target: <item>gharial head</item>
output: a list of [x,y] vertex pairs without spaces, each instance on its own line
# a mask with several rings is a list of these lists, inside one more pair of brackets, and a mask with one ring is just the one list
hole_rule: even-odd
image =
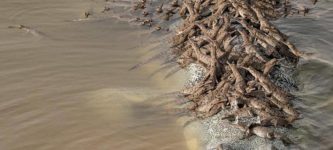
[[19,25],[18,28],[21,29],[25,28],[25,26],[23,25]]

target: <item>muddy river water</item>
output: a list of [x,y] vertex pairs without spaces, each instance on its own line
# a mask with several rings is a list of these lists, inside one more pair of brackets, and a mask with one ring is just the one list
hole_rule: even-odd
[[[167,79],[160,73],[150,77],[154,70],[158,69],[158,65],[151,64],[136,70],[128,71],[132,66],[138,63],[147,56],[151,56],[151,49],[156,45],[147,32],[129,24],[111,19],[107,19],[96,21],[74,21],[83,18],[84,11],[94,8],[98,9],[99,5],[92,1],[69,0],[1,0],[0,5],[0,36],[0,76],[1,80],[0,97],[0,150],[91,150],[95,149],[102,150],[118,149],[122,150],[139,149],[186,149],[185,142],[181,126],[177,125],[175,118],[171,117],[164,108],[159,108],[158,98],[152,99],[161,94],[174,91],[182,87],[184,78],[181,72]],[[30,27],[31,31],[7,28],[11,26],[21,24]]]
[[[112,17],[102,17],[89,20],[84,20],[84,12],[100,13],[105,4],[105,0],[0,0],[0,136],[0,150],[108,150],[112,149],[127,150],[145,150],[149,149],[174,150],[195,149],[185,134],[181,126],[172,110],[161,104],[172,100],[159,95],[179,90],[185,82],[185,73],[181,71],[165,79],[166,72],[153,73],[160,67],[160,63],[155,61],[135,70],[129,70],[132,66],[153,55],[160,49],[167,48],[160,45],[166,40],[147,30]],[[303,113],[306,123],[296,132],[303,136],[303,145],[326,148],[333,147],[333,52],[333,2],[328,0],[319,1],[317,6],[312,13],[305,17],[293,17],[276,22],[283,32],[288,34],[301,49],[319,54],[316,60],[306,61],[301,63],[295,77],[299,83],[300,89],[296,94],[304,100],[298,107]],[[8,28],[8,26],[16,26],[21,24],[27,26],[26,30],[21,30],[17,28]]]

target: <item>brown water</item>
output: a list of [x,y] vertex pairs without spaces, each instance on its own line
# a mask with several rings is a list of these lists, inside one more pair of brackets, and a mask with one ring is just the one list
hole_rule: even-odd
[[[177,117],[168,114],[169,110],[161,104],[172,100],[159,95],[180,89],[184,82],[184,72],[179,72],[169,78],[165,79],[166,72],[162,72],[150,77],[159,67],[159,62],[154,62],[133,71],[128,71],[132,66],[166,48],[164,36],[149,33],[149,31],[119,20],[126,20],[126,13],[120,9],[116,18],[111,14],[100,13],[105,4],[105,0],[0,0],[0,7],[0,110],[0,150],[80,150],[85,149],[108,150],[112,149],[129,150],[164,149],[179,150],[188,149],[189,140],[185,140],[182,127],[177,123]],[[300,92],[294,93],[303,99],[298,105],[304,116],[301,126],[297,128],[295,135],[299,135],[301,144],[304,149],[329,149],[333,147],[333,55],[332,51],[333,41],[333,2],[329,0],[322,0],[308,16],[283,19],[277,22],[280,28],[289,35],[299,48],[319,54],[315,60],[305,62],[300,65],[295,77],[298,81],[300,86]],[[9,29],[8,26],[21,24],[31,27],[27,30]],[[131,0],[124,0],[119,7],[129,8]],[[89,19],[84,19],[84,11],[89,11],[94,15]]]
[[303,149],[333,149],[333,0],[320,0],[310,13],[310,14],[304,17],[292,17],[280,20],[277,23],[281,30],[290,35],[292,41],[302,50],[310,52],[314,52],[316,56],[314,60],[306,61],[302,61],[302,63],[298,69],[295,77],[298,81],[300,87],[299,92],[294,93],[302,99],[298,104],[298,109],[302,112],[304,119],[302,119],[299,127],[297,127],[295,134],[299,136],[301,145]]
[[[158,149],[164,150],[187,149],[181,125],[176,124],[176,117],[169,115],[167,108],[158,105],[169,100],[156,97],[167,92],[175,91],[181,88],[184,82],[184,76],[182,72],[164,80],[162,73],[150,77],[151,73],[159,67],[157,61],[134,71],[128,71],[132,66],[138,63],[143,59],[152,55],[157,52],[150,52],[160,44],[145,30],[111,18],[96,20],[71,21],[83,18],[84,11],[92,11],[102,9],[104,5],[95,1],[77,0],[0,0],[0,7],[0,102],[0,150],[108,150],[112,149],[127,150],[133,149],[137,150]],[[8,26],[20,24],[29,26],[31,30],[8,29]]]

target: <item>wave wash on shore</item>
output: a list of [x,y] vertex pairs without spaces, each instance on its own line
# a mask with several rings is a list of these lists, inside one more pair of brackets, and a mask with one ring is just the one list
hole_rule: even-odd
[[[182,20],[171,40],[172,47],[170,50],[175,61],[183,68],[187,68],[192,64],[198,64],[204,69],[205,75],[192,86],[185,89],[181,92],[184,97],[188,99],[187,109],[200,119],[210,117],[215,115],[223,110],[223,118],[235,122],[234,126],[243,131],[245,138],[254,135],[268,139],[281,139],[286,145],[294,142],[282,134],[274,131],[269,127],[291,127],[294,121],[301,118],[299,113],[294,107],[292,102],[295,98],[290,92],[291,86],[290,79],[284,77],[285,70],[294,70],[300,58],[309,58],[311,54],[300,51],[271,21],[293,14],[300,14],[304,15],[309,12],[308,8],[299,9],[293,8],[293,3],[286,0],[185,0],[181,1],[175,0],[167,2],[140,0],[134,3],[134,11],[139,12],[142,17],[135,20],[149,27],[155,26],[155,30],[163,29],[154,19],[168,21],[178,17]],[[313,5],[318,1],[312,1]]]

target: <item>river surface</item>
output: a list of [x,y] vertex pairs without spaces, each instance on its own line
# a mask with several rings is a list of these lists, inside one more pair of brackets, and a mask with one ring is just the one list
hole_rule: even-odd
[[[0,7],[0,77],[0,150],[108,150],[112,149],[127,150],[136,150],[159,149],[164,150],[187,149],[181,125],[166,107],[160,103],[169,100],[158,95],[175,91],[181,88],[184,82],[184,76],[181,72],[166,79],[162,73],[150,76],[159,67],[157,62],[132,71],[128,69],[154,54],[153,48],[158,48],[158,43],[147,31],[135,26],[109,18],[100,20],[84,20],[84,11],[101,11],[105,4],[86,0],[0,0]],[[21,24],[27,26],[28,30],[7,27]]]
[[315,58],[310,60],[302,60],[297,70],[295,77],[299,85],[299,91],[294,94],[301,98],[298,109],[302,112],[304,120],[303,118],[300,125],[296,130],[295,134],[300,136],[301,147],[305,149],[333,149],[333,0],[322,0],[317,3],[307,16],[291,17],[277,21],[279,28],[288,35],[290,36],[290,38],[301,50],[315,53]]
[[[165,48],[161,43],[165,43],[165,38],[148,30],[121,20],[121,16],[109,16],[101,13],[105,4],[104,0],[0,0],[0,6],[0,138],[0,150],[108,150],[112,149],[127,150],[145,150],[149,149],[174,150],[180,150],[189,149],[188,140],[183,130],[172,110],[163,104],[173,100],[160,95],[175,91],[182,87],[185,81],[185,74],[181,71],[165,79],[166,72],[154,72],[160,68],[160,63],[155,61],[132,71],[131,67],[152,56]],[[307,61],[302,61],[295,76],[301,89],[295,94],[302,99],[298,109],[302,111],[304,119],[302,125],[297,129],[295,134],[300,135],[300,145],[306,149],[329,149],[333,147],[333,55],[332,51],[333,43],[333,2],[329,0],[321,0],[310,14],[304,17],[290,17],[276,22],[283,32],[287,33],[300,49],[318,54],[315,60]],[[21,24],[27,26],[26,30],[7,27]],[[92,13],[91,19],[85,19],[84,12]],[[128,6],[128,1],[124,1],[124,6]]]

